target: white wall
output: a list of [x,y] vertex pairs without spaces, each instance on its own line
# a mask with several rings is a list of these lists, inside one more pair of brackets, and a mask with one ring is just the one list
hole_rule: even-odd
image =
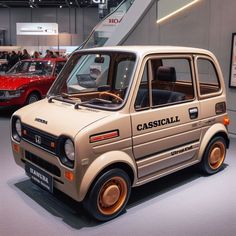
[[174,45],[200,47],[211,50],[217,57],[221,65],[227,89],[228,104],[228,108],[231,119],[230,132],[236,135],[236,89],[228,89],[230,69],[231,43],[232,33],[236,32],[236,0],[201,0],[200,2],[180,14],[158,25],[156,22],[157,16],[157,2],[154,1],[153,5],[141,21],[128,37],[123,43],[127,45],[138,44],[144,45],[148,44],[159,45]]
[[39,36],[41,37],[33,36],[16,36],[16,22],[41,22],[58,23],[60,36],[59,43],[65,46],[69,46],[78,45],[82,43],[86,38],[95,25],[98,23],[98,12],[97,8],[33,8],[10,8],[8,9],[4,8],[0,8],[0,29],[6,29],[6,43],[9,45],[17,45],[17,44],[34,46],[41,45],[49,46],[58,44],[58,36]]

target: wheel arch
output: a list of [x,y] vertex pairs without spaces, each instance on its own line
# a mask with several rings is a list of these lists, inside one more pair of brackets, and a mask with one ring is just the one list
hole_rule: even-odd
[[39,95],[40,97],[41,98],[42,98],[42,94],[40,90],[36,89],[31,89],[33,90],[29,90],[26,97],[28,98],[30,94],[35,93]]
[[39,95],[39,96],[41,100],[43,96],[42,95],[41,91],[37,89],[30,89],[32,90],[28,90],[26,95],[25,102],[26,103],[30,95],[35,93],[35,94]]
[[124,170],[128,175],[130,177],[131,183],[131,187],[137,180],[137,175],[136,168],[135,164],[133,160],[127,153],[120,151],[113,151],[104,154],[97,158],[92,162],[87,170],[84,175],[80,185],[79,188],[79,193],[78,195],[79,201],[83,201],[95,181],[104,173],[108,170],[112,169],[117,168]]
[[226,128],[223,124],[217,123],[208,129],[203,138],[201,142],[200,148],[199,149],[199,153],[198,157],[199,161],[201,161],[204,154],[206,148],[209,142],[214,138],[218,136],[223,137],[225,139],[227,147],[228,149],[230,141],[228,136],[228,132]]

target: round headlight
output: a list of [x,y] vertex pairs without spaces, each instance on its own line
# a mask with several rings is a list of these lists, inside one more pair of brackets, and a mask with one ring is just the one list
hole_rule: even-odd
[[22,134],[22,128],[20,119],[17,119],[15,123],[15,129],[17,133],[17,134],[20,138]]
[[65,141],[64,148],[66,156],[70,161],[74,161],[75,159],[75,153],[74,146],[73,142],[69,139],[68,139]]

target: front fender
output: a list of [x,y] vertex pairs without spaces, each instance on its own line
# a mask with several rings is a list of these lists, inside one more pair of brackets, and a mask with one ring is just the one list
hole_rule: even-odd
[[226,128],[223,124],[219,123],[212,125],[207,131],[202,139],[201,144],[199,150],[198,160],[201,161],[205,150],[208,144],[212,138],[213,137],[217,134],[219,133],[223,134],[222,133],[228,137],[228,132]]
[[25,101],[29,95],[33,92],[37,92],[41,97],[43,96],[42,91],[36,87],[32,87],[28,88],[25,94]]
[[136,166],[132,158],[126,153],[122,151],[112,151],[103,154],[95,159],[90,165],[83,177],[80,185],[78,197],[78,200],[81,201],[84,199],[91,185],[97,176],[107,167],[114,164],[123,164],[127,165],[132,169],[134,178],[134,184],[137,180],[137,175]]

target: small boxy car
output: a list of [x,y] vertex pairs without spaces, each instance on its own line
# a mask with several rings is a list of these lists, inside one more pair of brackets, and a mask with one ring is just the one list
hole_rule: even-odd
[[95,218],[102,221],[110,220],[120,214],[127,204],[132,187],[139,186],[163,176],[198,163],[206,174],[214,174],[222,168],[229,142],[227,127],[229,120],[226,111],[226,97],[223,76],[219,65],[214,55],[208,51],[194,48],[154,46],[126,47],[117,47],[90,49],[78,51],[73,54],[48,93],[47,98],[17,111],[12,117],[11,124],[12,133],[11,138],[14,157],[17,164],[23,167],[32,180],[43,188],[51,192],[55,187],[77,201],[83,203],[87,211]]
[[23,106],[37,101],[46,96],[47,92],[67,60],[60,58],[50,58],[48,59],[34,59],[24,60],[19,62],[5,74],[0,76],[0,107]]

